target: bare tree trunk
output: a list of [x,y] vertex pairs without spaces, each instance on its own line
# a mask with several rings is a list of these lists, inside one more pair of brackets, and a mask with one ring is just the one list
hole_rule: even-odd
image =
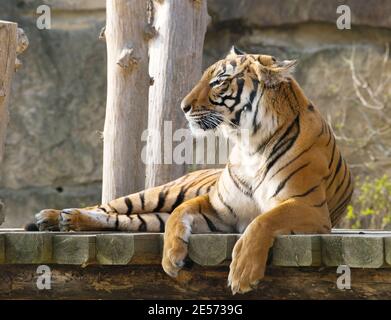
[[[4,154],[6,134],[6,129],[8,124],[9,118],[8,106],[11,89],[11,84],[14,72],[21,66],[21,63],[17,57],[17,55],[23,52],[28,47],[28,40],[22,29],[18,28],[16,23],[0,20],[0,166],[1,166]],[[0,225],[4,220],[4,205],[0,199]]]
[[180,102],[200,77],[202,66],[202,57],[204,38],[209,19],[206,0],[165,0],[153,2],[152,21],[156,33],[149,43],[149,52],[150,58],[149,73],[153,80],[149,93],[149,103],[148,124],[149,134],[147,148],[147,159],[151,162],[146,165],[146,187],[158,185],[183,175],[186,169],[184,164],[169,163],[171,156],[164,158],[163,153],[172,155],[171,150],[163,150],[162,138],[152,135],[153,131],[163,134],[165,121],[172,121],[172,132],[180,128],[185,128],[185,119],[180,107]]
[[11,84],[14,72],[16,55],[17,41],[17,24],[12,22],[0,21],[0,164],[4,154],[4,149],[6,134],[6,129],[9,119],[8,106]]
[[141,135],[146,126],[148,103],[149,78],[148,73],[148,47],[144,32],[147,24],[147,1],[133,0],[107,0],[106,6],[107,14],[107,23],[104,33],[107,45],[107,102],[104,132],[103,179],[102,202],[105,203],[113,199],[135,191],[142,188],[144,184],[144,173],[145,168],[141,160],[141,150],[142,146]]

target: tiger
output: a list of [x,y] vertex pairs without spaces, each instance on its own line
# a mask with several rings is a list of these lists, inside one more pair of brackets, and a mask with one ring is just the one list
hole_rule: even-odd
[[328,234],[342,217],[351,199],[354,190],[351,172],[338,147],[331,127],[325,120],[318,109],[306,96],[292,75],[298,60],[278,60],[273,56],[261,54],[248,54],[233,46],[227,56],[207,68],[200,80],[181,102],[181,108],[193,132],[215,133],[220,130],[234,145],[224,168],[193,171],[169,183],[116,199],[104,204],[83,208],[73,208],[60,210],[46,209],[35,215],[35,222],[30,228],[53,231],[89,231],[108,230],[150,232],[164,232],[164,242],[161,263],[164,271],[170,276],[175,278],[183,267],[187,256],[190,235],[198,233],[239,233],[240,237],[234,246],[228,274],[228,285],[234,294],[252,291],[264,277],[269,250],[278,235],[301,234]]

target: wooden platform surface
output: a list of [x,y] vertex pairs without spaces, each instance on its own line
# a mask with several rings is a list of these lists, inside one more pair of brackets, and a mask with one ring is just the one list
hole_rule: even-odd
[[[233,298],[270,299],[295,299],[308,298],[319,299],[356,298],[391,299],[391,232],[359,230],[334,230],[330,235],[291,235],[278,237],[273,247],[269,266],[265,278],[255,291],[245,295],[232,296],[226,285],[226,280],[232,249],[239,236],[235,234],[207,234],[191,235],[189,243],[189,259],[187,267],[182,271],[177,279],[171,279],[162,270],[160,264],[163,241],[162,234],[142,233],[85,232],[81,233],[41,232],[27,232],[17,229],[0,229],[0,299],[45,299],[57,298],[66,299],[76,298],[85,299],[138,299],[142,298],[173,299],[206,298],[229,299]],[[340,264],[351,267],[352,290],[337,289],[337,268]],[[51,290],[38,290],[36,283],[39,276],[36,269],[40,265],[49,265],[51,272]]]

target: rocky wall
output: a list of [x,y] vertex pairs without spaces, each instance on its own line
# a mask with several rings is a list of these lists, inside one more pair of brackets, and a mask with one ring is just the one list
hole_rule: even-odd
[[[82,206],[99,202],[101,189],[102,143],[100,134],[103,129],[106,98],[106,78],[105,43],[98,40],[100,29],[105,23],[104,0],[77,1],[73,0],[0,0],[0,19],[16,21],[24,28],[30,40],[30,46],[22,58],[24,66],[15,76],[11,101],[11,120],[9,124],[5,159],[0,171],[0,198],[5,203],[6,220],[2,227],[19,227],[41,208]],[[332,123],[349,161],[357,173],[373,174],[389,170],[390,135],[370,136],[390,112],[390,81],[391,68],[387,46],[391,41],[391,1],[368,1],[354,0],[342,2],[350,6],[352,14],[352,30],[337,30],[335,23],[337,17],[336,8],[341,1],[283,0],[209,0],[208,4],[212,22],[207,32],[204,51],[204,65],[206,66],[223,57],[233,43],[247,52],[271,54],[281,58],[299,59],[296,76],[306,93]],[[372,87],[377,99],[384,105],[382,109],[374,110],[364,106],[353,85],[353,70]],[[35,27],[37,6],[46,3],[52,6],[52,29],[40,31]],[[365,131],[366,126],[361,124],[370,118],[370,131]],[[353,61],[354,70],[348,62]]]

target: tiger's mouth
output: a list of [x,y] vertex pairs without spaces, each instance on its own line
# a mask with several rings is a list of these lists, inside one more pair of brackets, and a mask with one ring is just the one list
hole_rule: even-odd
[[186,116],[187,119],[189,123],[191,129],[193,133],[196,131],[201,130],[205,131],[214,130],[223,122],[223,117],[219,113],[211,111],[207,111],[209,112],[205,112],[194,114],[193,114]]

